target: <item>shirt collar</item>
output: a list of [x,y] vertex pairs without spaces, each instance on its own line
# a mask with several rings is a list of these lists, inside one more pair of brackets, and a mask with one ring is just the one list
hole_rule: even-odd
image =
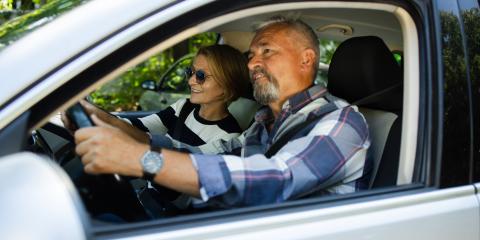
[[289,108],[292,113],[295,113],[313,101],[317,99],[325,96],[327,92],[327,88],[320,86],[322,85],[313,85],[305,90],[296,94],[291,97],[283,104],[282,109]]

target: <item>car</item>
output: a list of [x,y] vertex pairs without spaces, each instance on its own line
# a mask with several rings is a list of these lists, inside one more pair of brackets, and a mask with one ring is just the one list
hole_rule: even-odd
[[[45,18],[38,28],[7,44],[0,51],[0,59],[2,86],[0,90],[0,237],[5,239],[263,239],[480,239],[480,107],[480,39],[480,15],[479,0],[445,0],[275,1],[212,1],[206,0],[166,1],[90,0],[55,18]],[[327,85],[330,92],[357,105],[366,117],[372,142],[369,155],[374,161],[369,189],[342,195],[312,196],[280,203],[177,215],[148,215],[149,209],[137,201],[135,179],[121,178],[112,175],[96,176],[84,174],[69,131],[50,120],[104,84],[119,77],[129,69],[155,55],[197,34],[214,31],[220,35],[218,43],[231,45],[246,52],[256,24],[278,14],[301,19],[314,28],[319,38],[339,42],[331,61],[319,66],[320,74],[328,74]],[[128,220],[120,222],[97,213],[111,212]],[[394,53],[398,61],[390,61]],[[136,116],[148,113],[142,110]]]

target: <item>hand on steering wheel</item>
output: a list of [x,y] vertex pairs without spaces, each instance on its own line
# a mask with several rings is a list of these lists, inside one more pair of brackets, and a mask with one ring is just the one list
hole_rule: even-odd
[[[80,158],[76,157],[69,164],[64,167],[71,177],[78,189],[87,207],[92,214],[111,213],[115,214],[127,221],[130,221],[148,218],[144,209],[138,201],[136,193],[130,183],[116,174],[112,175],[108,174],[96,175],[85,174],[84,165],[80,162]],[[68,123],[79,129],[77,132],[84,132],[88,130],[96,130],[88,127],[96,126],[84,109],[79,103],[77,103],[67,110],[66,113]],[[108,142],[115,139],[115,138],[105,140]]]

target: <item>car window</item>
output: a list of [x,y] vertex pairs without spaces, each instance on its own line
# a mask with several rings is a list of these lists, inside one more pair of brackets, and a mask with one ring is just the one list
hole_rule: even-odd
[[189,53],[181,58],[171,65],[171,66],[160,80],[159,85],[159,90],[165,92],[169,92],[188,93],[188,89],[187,80],[185,74],[185,68],[186,68],[192,65],[195,54],[193,53]]
[[444,92],[445,90],[444,100],[445,110],[443,118],[444,126],[442,174],[442,186],[455,186],[468,182],[470,177],[470,149],[472,145],[471,139],[461,136],[468,136],[472,129],[469,114],[469,106],[468,79],[466,73],[466,54],[462,44],[461,17],[458,12],[458,7],[455,2],[441,1],[439,7],[442,11],[440,12],[442,36],[442,57],[445,65],[443,69],[444,79]]
[[480,42],[477,37],[480,36],[480,17],[479,2],[474,0],[470,0],[468,1],[460,1],[459,3],[460,11],[464,29],[467,50],[469,79],[470,77],[472,100],[471,99],[473,119],[473,134],[474,138],[473,149],[473,182],[480,182],[480,114],[480,110],[479,106],[480,96]]
[[[217,40],[217,34],[212,32],[208,32],[193,36],[182,42],[156,55],[149,58],[145,61],[130,69],[112,81],[104,85],[94,92],[90,94],[90,100],[100,107],[108,111],[116,111],[159,110],[163,109],[179,99],[188,96],[188,86],[184,74],[185,67],[191,65],[196,51],[201,47],[215,44]],[[147,81],[155,82],[153,91],[142,88],[142,85]]]

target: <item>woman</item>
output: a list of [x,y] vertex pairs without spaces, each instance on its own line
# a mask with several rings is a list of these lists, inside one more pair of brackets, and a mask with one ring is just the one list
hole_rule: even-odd
[[246,60],[240,52],[230,46],[224,45],[214,45],[199,49],[191,67],[186,69],[186,74],[191,92],[190,99],[182,99],[173,104],[169,107],[158,113],[142,118],[131,120],[131,123],[138,128],[152,134],[166,134],[172,138],[181,142],[194,146],[202,145],[209,141],[216,139],[220,139],[227,140],[237,136],[243,131],[233,116],[228,112],[228,105],[235,100],[247,90],[249,79]]
[[[242,131],[238,123],[228,110],[228,105],[246,92],[249,86],[249,76],[246,58],[238,50],[226,45],[213,45],[199,49],[191,67],[186,69],[186,74],[191,91],[191,99],[181,99],[162,111],[142,118],[121,120],[83,101],[81,103],[90,114],[94,113],[103,120],[121,129],[138,140],[148,143],[152,134],[164,134],[178,141],[194,146],[202,145],[208,141],[220,139],[228,140],[239,135]],[[64,123],[68,125],[66,118],[62,116]]]

